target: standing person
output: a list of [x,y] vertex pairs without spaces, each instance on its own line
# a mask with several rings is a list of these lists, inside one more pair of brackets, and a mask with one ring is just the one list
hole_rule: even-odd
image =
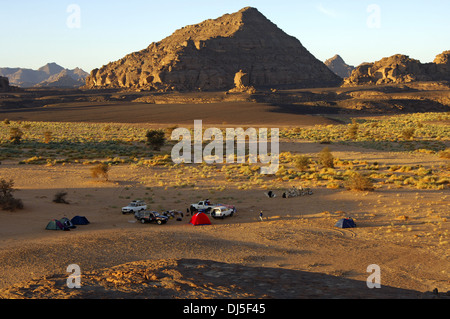
[[261,211],[259,215],[260,222],[261,221],[263,221],[263,212]]

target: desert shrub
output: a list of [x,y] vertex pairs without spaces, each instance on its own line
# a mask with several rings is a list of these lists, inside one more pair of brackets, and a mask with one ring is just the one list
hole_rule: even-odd
[[23,204],[22,200],[14,198],[13,194],[11,194],[15,191],[13,187],[14,186],[14,182],[13,180],[7,181],[2,179],[1,181],[0,179],[0,206],[3,210],[14,211],[18,209],[23,209]]
[[108,164],[104,163],[101,163],[91,168],[91,176],[94,178],[103,178],[106,180],[108,180],[108,174],[110,167]]
[[440,158],[450,159],[450,148],[448,148],[444,150],[439,152],[438,154]]
[[67,192],[59,191],[61,192],[57,192],[54,196],[53,202],[56,203],[69,204],[66,200]]
[[369,177],[365,176],[360,173],[355,172],[348,177],[344,184],[345,186],[348,190],[363,191],[373,191],[374,189],[373,183]]
[[352,123],[349,127],[347,133],[350,139],[356,139],[358,135],[359,127],[358,123],[353,119]]
[[325,147],[319,154],[319,161],[322,166],[330,168],[334,168],[334,158],[328,147]]
[[408,140],[413,138],[414,137],[415,129],[413,128],[407,128],[403,130],[401,134],[404,139],[408,139]]
[[150,130],[146,132],[147,144],[151,146],[154,150],[160,150],[162,146],[164,146],[166,140],[165,136],[165,132],[162,130]]
[[308,169],[310,162],[310,158],[306,156],[297,156],[294,160],[294,165],[298,170],[303,171],[307,169]]
[[19,128],[15,127],[14,127],[10,129],[10,139],[13,144],[20,144],[22,139],[23,133]]
[[44,142],[48,144],[49,143],[52,141],[52,133],[51,131],[48,131],[44,132]]

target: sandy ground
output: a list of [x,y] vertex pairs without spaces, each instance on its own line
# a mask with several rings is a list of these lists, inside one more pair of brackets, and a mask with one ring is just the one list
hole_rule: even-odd
[[[0,297],[7,298],[334,298],[422,298],[436,288],[442,293],[450,290],[449,245],[441,238],[449,232],[450,200],[448,190],[391,189],[384,187],[372,192],[352,192],[342,189],[315,188],[313,195],[289,199],[265,197],[263,189],[238,190],[229,187],[224,191],[211,191],[211,186],[221,185],[220,179],[197,179],[194,187],[176,188],[164,186],[173,176],[163,168],[150,168],[126,165],[114,166],[107,182],[93,180],[87,167],[82,165],[48,166],[19,165],[5,161],[0,166],[1,178],[15,179],[16,197],[23,200],[26,209],[15,212],[1,212],[0,261]],[[123,215],[119,209],[135,198],[151,198],[150,209],[159,211],[176,209],[185,212],[188,205],[204,198],[236,205],[239,213],[224,220],[212,220],[212,226],[195,227],[189,224],[190,217],[184,216],[182,221],[171,219],[167,225],[140,224],[130,215]],[[375,160],[388,164],[413,163],[439,164],[437,157],[425,154],[410,155],[374,151],[332,145],[333,153],[340,158]],[[92,223],[67,232],[44,230],[50,219],[85,215]],[[67,268],[71,264],[78,264],[82,271],[82,289],[76,290],[66,288]],[[381,289],[368,289],[366,283],[368,277],[367,266],[377,264],[381,270]],[[324,145],[309,143],[303,145],[289,143],[282,146],[284,151],[318,152]],[[336,221],[344,217],[353,217],[359,227],[348,230],[334,227]],[[54,193],[63,190],[67,192],[68,205],[52,203]],[[264,214],[264,221],[258,221],[261,210]]]
[[204,124],[224,125],[265,126],[270,125],[274,127],[294,125],[299,126],[321,124],[333,124],[335,121],[307,113],[300,107],[277,106],[264,103],[244,102],[230,102],[195,104],[150,104],[126,102],[116,103],[112,102],[96,103],[74,103],[58,104],[46,107],[16,108],[0,108],[0,118],[6,118],[17,121],[45,121],[68,122],[98,122],[105,123],[116,122],[119,118],[121,123],[148,123],[190,125],[196,120],[201,119]]

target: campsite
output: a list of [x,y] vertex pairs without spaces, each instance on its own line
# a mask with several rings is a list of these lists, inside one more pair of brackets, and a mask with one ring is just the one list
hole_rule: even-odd
[[[62,285],[52,286],[60,278],[66,278],[66,266],[77,263],[86,275],[85,285],[101,285],[104,296],[130,296],[146,287],[128,280],[115,285],[110,282],[113,267],[133,267],[146,262],[157,274],[159,265],[172,265],[173,275],[162,272],[154,283],[166,287],[149,295],[156,297],[160,294],[181,295],[182,280],[175,272],[188,281],[190,277],[179,268],[190,261],[211,271],[226,272],[227,267],[245,267],[247,273],[258,272],[262,267],[276,276],[290,276],[291,281],[303,278],[303,290],[274,288],[272,297],[311,298],[306,289],[308,280],[319,274],[324,276],[312,285],[325,296],[327,291],[352,298],[360,295],[380,297],[423,296],[437,288],[442,292],[448,291],[448,237],[449,199],[446,189],[420,189],[411,185],[395,183],[389,176],[410,176],[417,165],[441,166],[446,161],[433,153],[394,153],[335,143],[330,146],[336,162],[334,175],[324,170],[322,179],[284,178],[295,171],[288,153],[300,150],[314,159],[324,146],[317,142],[285,139],[280,146],[285,151],[279,176],[260,176],[249,165],[168,165],[166,161],[158,165],[138,165],[130,163],[119,163],[111,166],[107,180],[91,177],[88,169],[96,164],[69,163],[53,165],[19,164],[12,159],[2,161],[1,167],[4,178],[15,180],[15,196],[23,201],[24,209],[12,212],[2,211],[2,236],[0,240],[0,256],[8,266],[1,269],[0,296],[15,297],[82,297],[86,290],[70,291]],[[353,191],[340,187],[327,187],[339,181],[329,179],[349,169],[350,164],[354,168],[378,167],[375,191]],[[121,208],[134,200],[144,200],[149,210],[161,213],[170,210],[184,213],[182,221],[172,218],[163,226],[138,223],[132,215],[122,213]],[[213,219],[206,214],[186,215],[186,208],[206,198],[215,203],[224,203],[236,206],[237,212],[232,218]],[[51,231],[45,229],[49,221],[85,215],[90,224],[68,231]],[[209,295],[218,297],[241,296],[224,277],[208,277],[213,283]],[[368,266],[375,263],[381,267],[383,288],[376,293],[365,286]],[[244,281],[237,281],[235,285],[248,292],[249,296],[264,297]],[[54,193],[65,191],[68,204],[57,204],[52,201]],[[335,227],[339,220],[352,218],[357,227],[349,228]],[[293,190],[310,190],[302,196],[283,198],[283,194]],[[202,295],[199,288],[183,290],[188,298]],[[353,289],[339,291],[340,280]],[[389,168],[398,168],[394,175],[389,174]],[[142,246],[142,242],[152,243],[150,247]],[[90,282],[88,274],[98,279]],[[15,285],[31,288],[11,288]],[[406,166],[412,169],[402,172]],[[258,219],[263,211],[263,220]]]

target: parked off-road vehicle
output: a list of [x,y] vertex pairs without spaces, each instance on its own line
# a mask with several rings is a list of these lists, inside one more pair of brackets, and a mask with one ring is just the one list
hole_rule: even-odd
[[168,222],[169,218],[166,216],[161,215],[156,212],[142,211],[135,213],[135,218],[141,222],[142,224],[149,223],[155,223],[159,225],[165,224]]
[[132,201],[128,206],[122,208],[122,213],[125,214],[129,214],[138,212],[142,211],[147,210],[147,205],[144,201],[138,200],[134,200],[136,201]]

